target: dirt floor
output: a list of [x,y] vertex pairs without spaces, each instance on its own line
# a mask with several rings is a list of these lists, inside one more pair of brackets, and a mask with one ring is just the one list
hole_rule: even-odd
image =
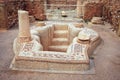
[[0,80],[120,80],[120,47],[120,38],[119,38],[109,29],[110,27],[110,25],[108,24],[104,25],[93,25],[92,28],[97,31],[100,35],[102,39],[102,41],[99,47],[95,50],[94,55],[95,66],[96,74],[94,75],[87,75],[69,74],[59,74],[49,73],[31,72],[13,71],[12,72],[9,68],[9,66],[14,56],[14,54],[12,48],[13,41],[16,36],[17,36],[18,28],[13,28],[9,30],[4,32],[0,32]]

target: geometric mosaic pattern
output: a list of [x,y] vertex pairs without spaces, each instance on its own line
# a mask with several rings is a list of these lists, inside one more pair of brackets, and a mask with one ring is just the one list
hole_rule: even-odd
[[57,60],[71,60],[72,61],[81,60],[85,61],[83,60],[88,60],[87,51],[86,53],[87,49],[87,45],[83,44],[76,43],[71,45],[71,53],[70,54],[62,52],[58,52],[46,51],[32,51],[32,49],[34,46],[35,45],[34,42],[28,42],[30,43],[25,43],[23,47],[20,52],[19,56],[31,57],[44,59]]

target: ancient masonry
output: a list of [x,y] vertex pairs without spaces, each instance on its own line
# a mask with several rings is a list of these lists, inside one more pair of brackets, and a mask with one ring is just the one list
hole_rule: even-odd
[[[81,13],[82,15],[82,17],[87,21],[92,19],[92,17],[103,17],[106,21],[111,23],[113,26],[112,28],[114,32],[115,30],[117,34],[120,35],[119,32],[120,27],[119,29],[120,22],[119,24],[120,16],[120,5],[119,7],[120,3],[119,0],[83,0],[59,0],[61,1],[53,0],[34,0],[30,1],[26,0],[0,0],[0,29],[8,29],[16,24],[18,20],[17,19],[17,11],[20,9],[29,11],[29,13],[30,15],[35,17],[35,19],[40,20],[46,20],[46,16],[45,11],[47,9],[56,9],[54,8],[61,9],[67,9],[76,10],[77,12],[77,17],[81,17]],[[81,3],[83,5],[84,7],[81,7]],[[45,5],[46,4],[48,5]]]
[[89,57],[91,56],[93,52],[100,42],[101,41],[100,37],[97,32],[96,32],[93,30],[86,27],[84,27],[80,25],[80,27],[77,26],[77,28],[75,25],[80,23],[60,23],[48,22],[44,23],[47,25],[39,26],[35,26],[30,30],[29,22],[28,13],[27,11],[20,10],[18,11],[19,23],[19,31],[18,36],[14,41],[14,45],[13,45],[15,56],[10,66],[11,69],[14,70],[20,70],[33,71],[48,72],[67,73],[77,73],[84,74],[85,72],[87,73],[90,69],[91,71],[91,62]]

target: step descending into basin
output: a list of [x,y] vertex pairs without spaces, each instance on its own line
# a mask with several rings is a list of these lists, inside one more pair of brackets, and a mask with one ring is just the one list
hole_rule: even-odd
[[58,38],[67,38],[69,34],[68,31],[69,30],[55,30],[54,33],[54,37],[56,38],[60,37]]
[[68,35],[69,37],[68,25],[63,24],[65,25],[61,24],[55,24],[54,27],[53,37],[49,46],[48,45],[48,50],[51,51],[64,52],[66,52],[69,44],[69,42]]
[[53,38],[52,41],[52,45],[68,45],[68,39],[66,38]]
[[54,29],[57,30],[68,30],[68,25],[54,25]]
[[53,46],[49,46],[48,50],[51,51],[64,52],[66,52],[68,47],[67,45],[55,46],[51,45]]

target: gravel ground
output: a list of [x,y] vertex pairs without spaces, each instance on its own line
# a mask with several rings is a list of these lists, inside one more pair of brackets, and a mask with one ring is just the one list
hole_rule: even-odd
[[101,43],[97,48],[94,53],[94,57],[96,73],[95,75],[90,75],[66,74],[59,74],[49,73],[31,72],[13,71],[12,72],[9,68],[9,66],[14,56],[14,54],[12,48],[13,41],[16,36],[17,36],[18,28],[13,28],[5,32],[0,32],[0,80],[120,80],[120,47],[120,38],[118,38],[110,29],[109,30],[110,26],[109,24],[104,24],[106,25],[102,25],[96,26],[98,25],[93,25],[92,28],[97,31],[100,35],[103,41]]

